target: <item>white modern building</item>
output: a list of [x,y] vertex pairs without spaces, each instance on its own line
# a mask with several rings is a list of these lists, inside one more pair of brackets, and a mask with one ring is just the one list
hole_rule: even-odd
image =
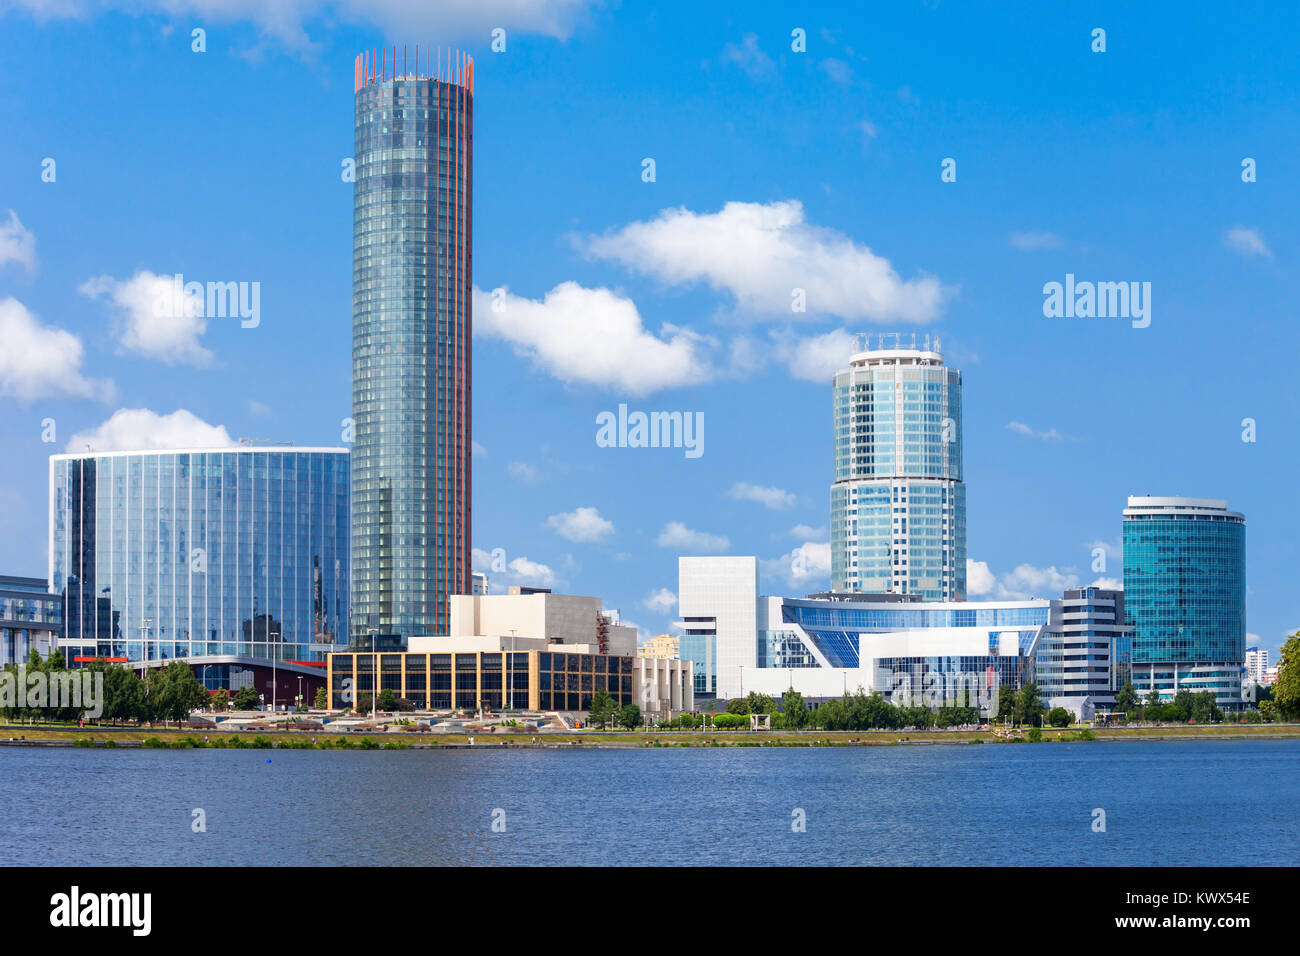
[[945,366],[938,339],[925,338],[919,347],[914,333],[908,345],[898,334],[881,335],[875,348],[868,335],[865,349],[849,357],[849,367],[835,374],[833,390],[834,478],[831,488],[831,579],[833,592],[916,594],[929,601],[962,601],[966,595],[966,497],[962,474],[962,384],[960,371]]
[[1009,602],[924,602],[915,594],[831,594],[794,598],[759,595],[757,561],[751,557],[679,557],[679,626],[707,631],[717,640],[717,697],[735,698],[755,690],[775,697],[792,687],[806,697],[825,698],[862,690],[880,692],[891,700],[898,691],[916,693],[933,685],[977,687],[982,695],[1006,683],[1016,688],[1032,677],[1037,646],[1049,623],[1051,600],[1043,599]]
[[1035,682],[1047,707],[1063,707],[1073,713],[1076,719],[1092,720],[1098,710],[1107,712],[1113,709],[1116,693],[1130,677],[1131,659],[1129,632],[1124,623],[1123,591],[1093,587],[1067,589],[1061,600],[1052,600],[1048,626],[1035,648]]

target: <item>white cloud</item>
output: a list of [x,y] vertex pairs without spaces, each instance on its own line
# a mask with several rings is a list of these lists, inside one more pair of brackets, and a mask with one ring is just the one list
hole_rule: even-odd
[[743,35],[741,44],[727,43],[724,47],[720,58],[722,63],[737,65],[752,79],[759,80],[775,74],[775,64],[768,55],[759,48],[757,36],[751,32]]
[[11,0],[7,5],[30,11],[38,21],[67,18],[86,19],[107,10],[154,13],[176,17],[193,17],[220,23],[250,21],[262,34],[297,52],[314,53],[319,47],[308,36],[307,25],[319,20],[330,26],[335,19],[374,26],[390,36],[431,36],[462,39],[486,37],[491,29],[500,25],[510,33],[538,34],[567,40],[594,0],[409,0],[229,0]]
[[801,538],[820,541],[826,538],[827,531],[826,527],[814,528],[806,524],[798,524],[790,529],[788,533],[792,538]]
[[854,72],[851,66],[843,60],[836,58],[826,58],[819,62],[818,67],[834,82],[845,87],[851,84],[854,76]]
[[828,542],[805,541],[800,546],[777,558],[760,560],[760,569],[763,576],[780,580],[791,589],[806,591],[829,581],[831,567],[830,546]]
[[1062,440],[1062,435],[1056,431],[1054,427],[1042,432],[1035,431],[1027,425],[1018,421],[1013,421],[1008,423],[1006,427],[1014,432],[1022,435],[1040,440],[1058,441]]
[[715,289],[729,291],[740,308],[760,315],[791,318],[794,290],[805,289],[807,317],[830,314],[849,319],[893,319],[923,323],[938,316],[948,291],[934,277],[924,276],[904,282],[888,261],[841,233],[806,223],[802,202],[791,200],[768,203],[729,202],[717,213],[695,213],[683,207],[663,210],[656,219],[630,224],[602,236],[588,236],[582,243],[591,256],[619,261],[630,268],[675,284],[703,281]]
[[575,511],[550,515],[547,520],[547,525],[562,537],[573,542],[586,543],[598,543],[615,531],[613,523],[600,516],[597,507],[578,507]]
[[666,525],[659,534],[657,542],[661,547],[672,548],[682,552],[724,552],[730,548],[730,539],[725,536],[715,535],[690,529],[680,522],[674,521]]
[[119,409],[107,420],[94,428],[73,435],[65,446],[68,452],[84,452],[88,444],[94,452],[182,448],[213,448],[230,446],[236,444],[224,426],[208,424],[187,410],[179,409],[169,414],[160,415],[148,409]]
[[85,351],[81,338],[67,331],[43,324],[17,299],[0,299],[0,394],[12,397],[24,405],[40,399],[66,396],[111,402],[117,393],[111,380],[98,381],[87,379],[81,370]]
[[1272,259],[1273,254],[1267,245],[1260,230],[1237,226],[1228,230],[1225,237],[1225,244],[1231,249],[1245,256],[1260,256]]
[[1123,590],[1122,580],[1111,577],[1099,577],[1088,586],[1110,590]]
[[[505,593],[500,584],[518,584],[539,587],[552,587],[556,582],[556,575],[548,565],[533,561],[525,556],[520,556],[506,562],[503,549],[497,553],[479,548],[472,548],[472,569],[488,574],[494,593]],[[499,558],[502,566],[496,566]]]
[[532,561],[524,556],[511,560],[508,564],[509,571],[516,583],[525,584],[542,587],[550,587],[554,585],[556,579],[554,573],[550,567],[544,564]]
[[1030,232],[1013,232],[1009,238],[1010,245],[1023,251],[1037,251],[1062,248],[1064,243],[1061,237],[1053,233],[1029,231]]
[[1091,551],[1101,549],[1107,560],[1113,560],[1122,562],[1123,554],[1123,546],[1121,536],[1117,536],[1110,541],[1094,540],[1085,546]]
[[976,561],[967,558],[966,565],[967,593],[974,596],[988,595],[996,585],[996,578],[986,562]]
[[552,289],[541,301],[515,296],[506,291],[499,297],[476,288],[474,306],[475,332],[510,342],[518,354],[527,356],[538,367],[566,383],[592,385],[642,396],[662,389],[706,382],[712,374],[703,351],[704,339],[689,330],[665,323],[660,338],[645,330],[634,302],[606,288],[587,289],[574,282],[564,282]]
[[8,222],[0,222],[0,268],[9,262],[15,262],[21,265],[30,273],[35,273],[37,265],[34,234],[23,226],[16,213],[10,209]]
[[487,451],[485,447],[477,441],[472,440],[472,446],[471,450],[472,454],[472,458],[486,457]]
[[511,461],[507,467],[507,471],[510,476],[516,480],[525,483],[532,483],[538,480],[540,473],[536,467],[525,462],[519,461]]
[[780,488],[756,485],[745,482],[736,482],[726,494],[734,500],[755,502],[773,510],[786,510],[794,506],[797,501],[797,496]]
[[248,408],[251,413],[260,417],[266,417],[271,415],[272,410],[269,405],[253,399],[248,399],[247,404]]
[[773,336],[781,345],[779,352],[794,378],[828,386],[836,372],[846,367],[850,356],[861,349],[861,343],[858,337],[843,329],[835,329],[824,334],[798,338],[787,332],[779,333]]
[[669,615],[677,606],[677,595],[669,589],[662,587],[650,593],[641,603],[643,607],[662,615]]
[[205,366],[211,363],[213,356],[199,341],[207,327],[207,320],[202,314],[206,304],[202,293],[178,291],[172,277],[158,275],[143,269],[127,280],[120,281],[106,275],[88,280],[78,288],[81,293],[93,300],[106,295],[117,312],[119,344],[122,350],[173,364]]
[[861,133],[864,146],[877,137],[878,130],[875,124],[869,119],[863,119],[857,125],[857,130]]
[[1021,564],[1007,574],[995,575],[986,563],[967,559],[967,591],[969,595],[982,596],[997,600],[1020,601],[1036,598],[1059,599],[1063,590],[1079,586],[1079,576],[1072,568],[1059,569],[1054,566],[1042,568],[1026,563]]

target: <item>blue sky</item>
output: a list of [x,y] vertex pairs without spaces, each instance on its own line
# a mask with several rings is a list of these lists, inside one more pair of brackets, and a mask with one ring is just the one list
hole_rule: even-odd
[[[45,574],[47,456],[71,445],[250,437],[336,445],[350,401],[351,187],[339,174],[352,149],[352,57],[383,42],[455,45],[476,57],[474,277],[478,289],[474,363],[474,545],[486,555],[499,548],[511,570],[492,577],[600,596],[649,634],[673,620],[677,554],[722,551],[763,557],[765,591],[796,594],[823,587],[831,457],[829,372],[845,357],[849,333],[895,331],[940,334],[948,360],[963,371],[971,576],[985,594],[1056,596],[1063,584],[1123,575],[1117,550],[1101,575],[1091,570],[1095,546],[1116,547],[1127,494],[1221,497],[1248,516],[1248,628],[1271,651],[1300,621],[1294,598],[1296,520],[1285,488],[1298,463],[1294,260],[1300,149],[1294,115],[1296,10],[1105,4],[1047,11],[1040,3],[836,5],[747,4],[732,15],[689,3],[477,2],[180,0],[0,1],[0,418],[0,570]],[[261,283],[261,322],[253,329],[227,318],[165,330],[138,315],[153,275]],[[1080,280],[1151,282],[1152,322],[1044,317],[1042,286],[1070,273]],[[596,415],[619,407],[703,413],[705,452],[597,447]],[[796,575],[789,556],[802,546],[812,571]],[[807,289],[807,312],[791,312],[791,288]],[[206,53],[191,52],[193,28],[206,30]],[[956,182],[940,181],[943,159],[956,159]],[[1242,182],[1243,158],[1256,160],[1257,182]],[[490,50],[492,28],[505,29],[506,51]],[[1105,29],[1106,52],[1092,52],[1094,28]],[[55,159],[55,181],[42,182],[43,159]],[[791,50],[794,29],[806,31],[806,51]],[[1256,441],[1242,441],[1244,418],[1255,420]]]

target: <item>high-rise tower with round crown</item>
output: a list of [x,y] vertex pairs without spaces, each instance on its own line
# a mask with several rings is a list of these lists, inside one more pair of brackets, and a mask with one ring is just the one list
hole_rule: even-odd
[[470,593],[472,119],[474,63],[467,55],[429,48],[392,47],[362,54],[355,63],[355,186],[354,199],[352,528],[351,637],[354,641],[448,633],[450,594]]
[[835,374],[833,395],[834,479],[831,489],[831,589],[846,592],[891,592],[920,595],[927,601],[961,601],[966,599],[966,501],[962,470],[962,409],[960,372],[945,365],[937,340],[903,344],[901,336],[893,333],[849,358],[849,367]]

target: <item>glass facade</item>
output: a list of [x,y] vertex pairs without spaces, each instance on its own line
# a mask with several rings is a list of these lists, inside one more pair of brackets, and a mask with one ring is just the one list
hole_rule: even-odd
[[52,651],[62,630],[62,603],[56,595],[50,594],[45,579],[0,575],[0,667],[24,662],[34,647],[45,657]]
[[470,422],[471,324],[472,65],[466,59],[458,73],[436,78],[419,76],[419,66],[403,52],[403,71],[394,79],[397,50],[358,58],[355,97],[355,151],[353,328],[352,636],[447,634],[449,627],[448,595],[470,593]]
[[961,372],[944,366],[938,347],[926,349],[882,349],[854,355],[848,368],[835,375],[833,394],[834,480],[831,490],[831,578],[833,591],[919,594],[932,601],[965,599],[966,523],[965,487],[962,479]]
[[208,451],[164,451],[52,456],[50,583],[61,604],[67,643],[79,642],[83,653],[141,662],[223,654],[290,661],[323,660],[323,649],[345,639],[349,568],[348,491],[349,455],[345,449],[289,449],[233,448]]
[[1124,605],[1128,624],[1132,627],[1133,663],[1180,661],[1186,662],[1245,661],[1245,518],[1223,510],[1165,511],[1126,509],[1123,530],[1124,570]]
[[757,630],[756,666],[777,669],[823,666],[817,655],[834,668],[859,668],[873,656],[873,634],[885,640],[901,632],[915,632],[918,640],[924,640],[926,630],[963,628],[978,631],[996,656],[1001,635],[1014,635],[1019,655],[1029,655],[1050,619],[1050,602],[1044,600],[1002,605],[991,603],[936,604],[884,601],[873,604],[863,601],[829,600],[815,597],[802,599],[778,598],[769,609],[767,625]]

